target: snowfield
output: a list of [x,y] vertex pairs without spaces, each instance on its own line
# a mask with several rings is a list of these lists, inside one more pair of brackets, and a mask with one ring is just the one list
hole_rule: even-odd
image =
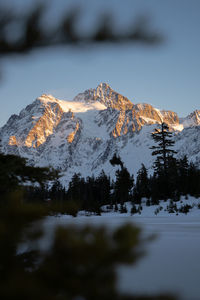
[[154,212],[158,206],[154,206],[146,207],[144,202],[141,214],[130,215],[131,203],[127,204],[128,213],[124,214],[117,212],[105,212],[100,216],[88,216],[83,212],[79,213],[78,217],[75,218],[70,216],[64,215],[57,217],[48,217],[45,222],[45,227],[46,237],[42,240],[41,245],[44,249],[50,245],[54,229],[56,225],[61,225],[65,226],[71,224],[82,226],[88,224],[96,226],[105,226],[111,230],[127,222],[136,224],[143,229],[143,234],[148,236],[152,234],[156,234],[156,239],[147,244],[146,255],[138,261],[136,265],[127,267],[122,266],[118,268],[118,286],[121,291],[137,294],[149,294],[162,293],[166,292],[178,295],[181,300],[200,300],[200,259],[200,210],[198,207],[200,200],[189,196],[189,200],[181,199],[182,203],[178,201],[177,207],[186,203],[194,207],[187,215],[182,213],[176,214],[170,214],[164,210],[170,202],[161,202],[160,205],[164,208],[156,216]]

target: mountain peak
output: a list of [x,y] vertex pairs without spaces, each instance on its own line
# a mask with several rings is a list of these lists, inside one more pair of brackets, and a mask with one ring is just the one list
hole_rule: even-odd
[[57,100],[55,97],[50,94],[44,94],[46,93],[43,94],[36,99],[37,100],[38,100],[44,103],[51,102],[56,102]]
[[133,105],[133,103],[126,97],[113,90],[107,83],[103,82],[102,82],[94,89],[89,89],[84,92],[77,95],[74,99],[74,101],[83,101],[85,102],[98,101],[107,107],[111,107],[110,108],[122,111],[132,109]]
[[96,87],[99,88],[105,89],[110,88],[111,90],[111,87],[109,86],[110,85],[104,82],[102,82]]
[[194,111],[185,118],[181,118],[183,119],[181,121],[184,127],[188,127],[199,126],[200,124],[200,110],[196,110]]

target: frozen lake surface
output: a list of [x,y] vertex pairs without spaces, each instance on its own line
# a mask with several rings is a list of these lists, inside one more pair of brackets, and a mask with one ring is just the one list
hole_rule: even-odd
[[[147,248],[147,254],[137,262],[137,264],[132,266],[119,268],[119,279],[118,283],[119,289],[125,292],[149,294],[161,292],[168,292],[179,295],[180,299],[193,300],[200,300],[200,209],[193,215],[185,215],[151,216],[153,217],[133,216],[120,214],[108,213],[101,216],[81,216],[74,218],[68,216],[56,217],[49,217],[45,222],[49,233],[53,231],[49,228],[53,228],[57,224],[63,225],[70,224],[77,224],[82,225],[86,224],[103,225],[113,229],[127,222],[138,224],[142,228],[144,233],[148,235],[153,233],[157,235],[156,239],[148,243]],[[49,236],[46,241],[51,240]]]
[[157,233],[157,239],[150,243],[149,243],[146,256],[140,260],[136,266],[120,269],[120,278],[119,283],[122,290],[133,292],[155,293],[158,292],[172,292],[180,296],[180,299],[196,300],[200,299],[200,219],[187,216],[182,217],[174,217],[166,218],[160,217],[144,218],[146,217],[137,218],[136,221],[138,223],[144,228],[145,232],[152,233]]

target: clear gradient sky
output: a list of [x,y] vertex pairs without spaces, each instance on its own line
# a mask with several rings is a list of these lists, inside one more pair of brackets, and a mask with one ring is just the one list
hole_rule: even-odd
[[[82,3],[83,13],[80,23],[81,27],[89,28],[95,24],[95,20],[103,11],[108,10],[115,14],[118,25],[127,26],[135,16],[148,15],[151,19],[151,26],[163,34],[166,40],[161,46],[151,47],[135,45],[111,46],[101,46],[84,49],[60,48],[32,52],[30,55],[9,57],[1,61],[1,70],[3,77],[0,82],[0,126],[2,126],[13,113],[19,113],[21,109],[32,102],[43,93],[50,93],[59,98],[71,100],[78,93],[90,88],[94,88],[101,82],[107,82],[114,89],[129,98],[133,103],[144,102],[149,103],[158,108],[174,110],[182,117],[187,115],[196,109],[200,109],[200,0],[194,0],[78,0],[67,1],[61,0],[51,1],[51,8],[46,22],[51,22],[52,18],[59,18],[64,8],[72,4]],[[26,9],[32,0],[6,0],[16,9]]]

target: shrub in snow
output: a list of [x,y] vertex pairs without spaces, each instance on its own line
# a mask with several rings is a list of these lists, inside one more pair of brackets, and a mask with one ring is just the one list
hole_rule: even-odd
[[170,203],[168,207],[167,205],[167,211],[170,213],[174,213],[178,211],[176,203],[173,202],[173,200],[170,200]]
[[185,204],[187,205],[183,205],[179,208],[179,212],[181,213],[183,213],[187,214],[190,210],[192,207],[191,205]]
[[120,213],[122,214],[123,213],[127,213],[127,210],[126,205],[120,204]]

